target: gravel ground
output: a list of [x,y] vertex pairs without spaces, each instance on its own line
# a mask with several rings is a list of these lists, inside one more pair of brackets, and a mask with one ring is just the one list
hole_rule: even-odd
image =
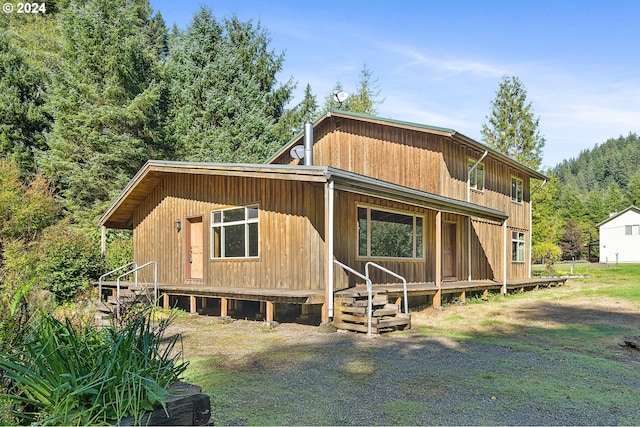
[[[596,343],[592,352],[573,351],[571,346],[561,351],[526,346],[527,334],[521,329],[506,331],[504,341],[497,342],[480,339],[465,339],[464,334],[427,333],[419,324],[433,325],[455,316],[477,315],[463,307],[438,311],[429,309],[414,316],[414,327],[411,331],[372,337],[355,333],[321,334],[316,327],[286,322],[271,330],[259,322],[240,320],[227,324],[206,316],[178,318],[172,328],[183,335],[185,356],[192,361],[186,380],[201,385],[212,397],[212,423],[218,425],[601,425],[640,425],[640,414],[636,406],[640,400],[640,351],[618,347],[618,337],[613,336],[599,350]],[[598,310],[572,312],[571,325],[589,324],[602,326],[595,313],[607,313],[610,321],[640,323],[640,314],[619,305],[614,311]],[[557,317],[570,317],[565,306],[551,303],[546,326],[553,324],[555,309]],[[528,307],[516,307],[513,311],[523,315]],[[484,308],[484,316],[493,317],[497,315]],[[510,342],[525,342],[524,346],[512,347]],[[511,316],[509,326],[519,323]]]

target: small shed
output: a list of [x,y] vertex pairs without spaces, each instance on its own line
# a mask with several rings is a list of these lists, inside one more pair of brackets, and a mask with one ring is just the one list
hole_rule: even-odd
[[601,263],[613,262],[620,263],[640,263],[640,208],[635,206],[631,206],[618,213],[611,214],[609,218],[597,225],[600,235],[599,243]]

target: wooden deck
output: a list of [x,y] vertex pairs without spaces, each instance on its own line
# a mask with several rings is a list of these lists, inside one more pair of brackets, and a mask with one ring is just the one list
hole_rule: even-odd
[[[201,297],[220,298],[255,301],[269,301],[275,303],[306,304],[324,304],[325,290],[264,289],[260,288],[233,288],[207,287],[197,283],[189,284],[174,284],[158,283],[158,290],[159,294]],[[441,292],[445,294],[451,294],[481,291],[501,290],[503,283],[492,281],[442,281]],[[533,278],[507,281],[507,291],[563,285],[567,278]],[[408,296],[436,295],[438,289],[433,281],[425,283],[407,283],[407,290]],[[388,284],[373,284],[374,293],[382,293],[399,297],[403,295],[403,285],[399,283],[392,283]],[[367,296],[366,286],[357,286],[335,291],[336,296],[346,297],[353,296]],[[115,290],[116,282],[103,282],[103,289]],[[121,282],[122,289],[133,287],[133,282]],[[140,283],[141,286],[152,286],[152,284]]]
[[[503,283],[492,281],[443,281],[440,289],[443,294],[460,294],[468,292],[499,290],[503,288]],[[567,278],[532,278],[507,281],[507,291],[521,290],[542,287],[548,287],[561,285],[566,282]],[[434,282],[428,282],[426,283],[407,283],[407,290],[408,296],[434,295],[439,291]],[[384,293],[395,296],[403,296],[403,285],[400,283],[392,283],[390,284],[374,284],[372,288],[376,293]],[[336,291],[336,295],[343,296],[363,296],[367,294],[366,286],[357,286],[347,289]]]

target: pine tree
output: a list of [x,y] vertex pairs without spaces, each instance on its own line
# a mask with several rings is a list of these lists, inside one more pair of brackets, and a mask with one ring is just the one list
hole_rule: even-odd
[[0,157],[11,157],[19,167],[23,176],[35,172],[34,152],[45,148],[44,133],[50,126],[50,118],[45,112],[44,76],[27,64],[18,50],[9,45],[9,37],[0,29]]
[[500,83],[496,96],[492,103],[492,114],[487,117],[488,123],[483,124],[481,131],[483,141],[489,146],[521,163],[534,169],[538,169],[542,160],[542,150],[545,144],[545,138],[538,133],[539,119],[534,117],[531,103],[527,101],[527,92],[524,86],[517,77],[504,77]]
[[42,156],[42,164],[47,175],[59,189],[66,209],[72,213],[75,221],[84,221],[92,225],[109,202],[148,159],[162,157],[164,150],[159,119],[162,115],[162,95],[160,73],[162,54],[167,50],[163,43],[164,25],[160,16],[153,17],[147,0],[105,2],[98,0],[88,0],[77,3],[73,2],[59,14],[62,31],[63,44],[60,68],[52,82],[50,100],[54,123],[47,140],[49,151]]
[[315,95],[312,94],[311,86],[307,84],[305,91],[303,100],[292,109],[285,111],[278,125],[278,140],[285,142],[289,141],[292,137],[303,131],[304,123],[308,121],[313,122],[318,116],[318,106]]
[[627,188],[627,197],[632,205],[640,206],[640,169],[630,178]]
[[209,9],[202,7],[194,16],[192,24],[184,31],[177,31],[173,36],[166,72],[169,83],[170,112],[166,124],[167,134],[175,145],[176,154],[181,160],[225,162],[261,162],[281,147],[285,125],[278,125],[284,113],[284,107],[290,99],[294,86],[291,80],[279,86],[275,75],[282,69],[284,57],[268,50],[269,34],[258,25],[254,26],[252,22],[241,22],[234,16],[221,22],[217,21]]
[[377,106],[384,102],[384,99],[379,100],[380,90],[378,87],[378,79],[373,77],[373,72],[364,64],[360,74],[360,79],[358,83],[357,91],[347,99],[347,110],[349,111],[371,115],[377,115]]
[[335,109],[371,115],[377,115],[377,106],[383,103],[385,99],[379,99],[380,93],[378,86],[378,79],[373,77],[373,72],[364,64],[360,74],[360,78],[356,90],[348,95],[351,95],[342,103],[337,102],[334,97],[334,94],[344,91],[342,84],[337,82],[331,93],[325,97],[324,110],[335,110]]

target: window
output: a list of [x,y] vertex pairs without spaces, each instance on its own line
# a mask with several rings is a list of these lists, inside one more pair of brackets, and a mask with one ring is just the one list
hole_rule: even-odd
[[468,171],[470,171],[469,178],[469,184],[470,188],[482,191],[484,190],[484,163],[479,163],[472,171],[471,169],[475,164],[477,160],[469,159],[468,162]]
[[520,179],[513,177],[512,176],[512,180],[511,197],[512,201],[520,203],[523,201],[523,181]]
[[525,262],[525,232],[512,231],[512,262]]
[[258,206],[243,207],[211,211],[211,226],[212,230],[211,237],[211,254],[212,259],[226,258],[245,258],[258,257]]
[[372,257],[418,259],[424,259],[423,224],[423,217],[415,215],[379,210],[366,207],[357,207],[358,225],[358,256],[363,257]]
[[632,235],[632,225],[626,225],[625,228],[625,235]]

